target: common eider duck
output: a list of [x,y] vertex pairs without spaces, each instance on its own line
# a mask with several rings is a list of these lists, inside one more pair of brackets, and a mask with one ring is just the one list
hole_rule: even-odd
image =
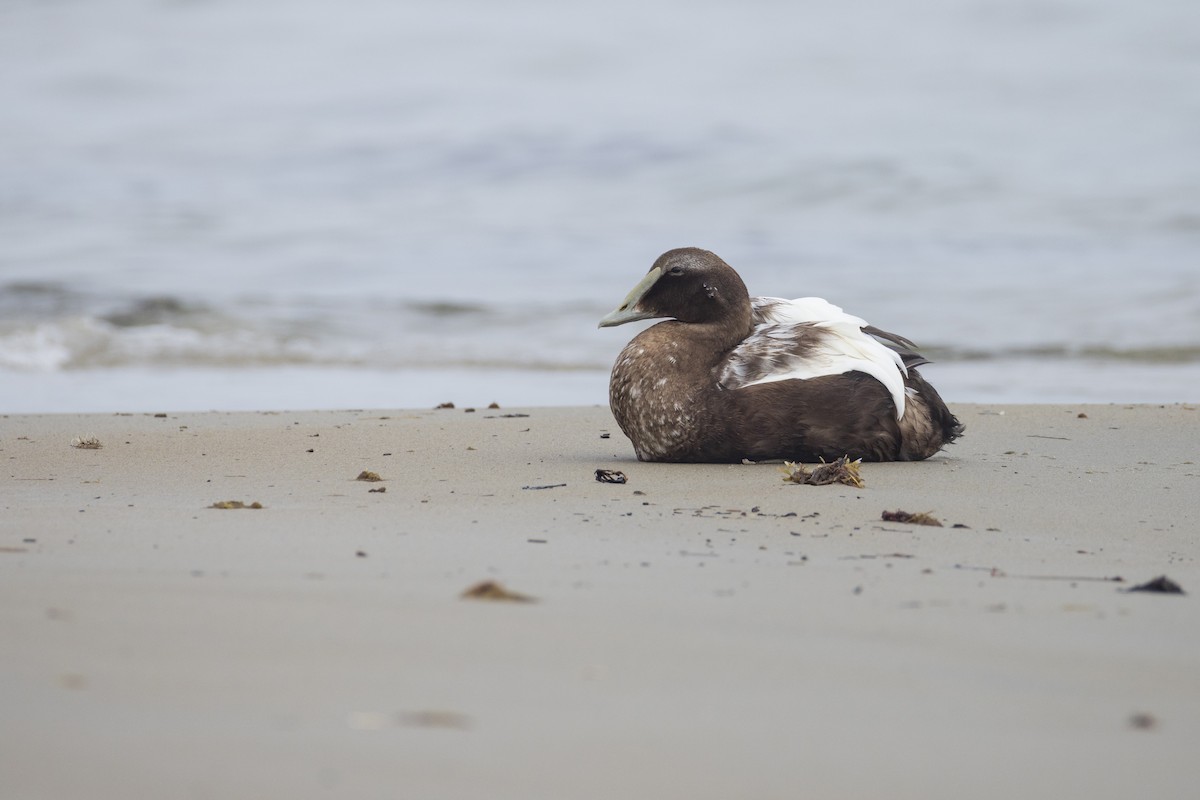
[[964,428],[915,368],[928,362],[909,340],[874,327],[821,298],[750,297],[739,274],[712,251],[684,247],[664,253],[618,307],[599,322],[600,328],[653,318],[669,318],[637,334],[618,356],[610,380],[610,407],[641,461],[684,462],[731,462],[782,459],[812,462],[849,456],[869,461],[924,460],[960,436]]

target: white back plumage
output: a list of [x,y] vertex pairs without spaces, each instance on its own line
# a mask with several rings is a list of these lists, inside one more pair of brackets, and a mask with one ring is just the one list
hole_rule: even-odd
[[756,384],[795,379],[802,380],[857,371],[871,375],[887,388],[893,399],[898,420],[902,418],[905,410],[907,368],[899,354],[862,330],[868,323],[821,298],[811,297],[790,300],[768,297],[751,297],[754,325],[751,334],[729,354],[719,370],[719,382],[725,389],[735,389]]

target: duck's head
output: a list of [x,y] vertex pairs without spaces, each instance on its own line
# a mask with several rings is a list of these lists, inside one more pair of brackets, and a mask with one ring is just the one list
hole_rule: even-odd
[[609,327],[640,320],[656,318],[672,318],[687,323],[716,323],[731,324],[736,327],[749,326],[750,304],[747,290],[739,275],[716,254],[697,248],[681,248],[668,251],[657,259],[645,277],[632,289],[618,308],[600,320],[599,327]]

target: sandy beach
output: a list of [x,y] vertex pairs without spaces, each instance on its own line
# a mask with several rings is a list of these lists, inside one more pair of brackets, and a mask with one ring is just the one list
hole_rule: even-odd
[[[1194,406],[953,406],[968,430],[961,442],[927,463],[862,465],[863,488],[787,484],[778,465],[639,464],[606,407],[0,417],[0,636],[5,644],[0,686],[0,794],[7,798],[619,798],[843,798],[1184,797],[1196,792],[1200,738],[1200,411]],[[533,602],[463,598],[464,590],[493,581]],[[882,520],[882,511],[929,512],[943,528]],[[1185,595],[1127,591],[1162,574],[1183,587]],[[625,484],[597,482],[596,469],[621,470]],[[230,500],[262,508],[213,508]]]

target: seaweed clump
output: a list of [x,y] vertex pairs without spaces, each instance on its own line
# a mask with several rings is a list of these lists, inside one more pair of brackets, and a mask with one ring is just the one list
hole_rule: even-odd
[[785,461],[781,469],[784,474],[783,481],[806,485],[827,485],[837,483],[863,489],[865,485],[860,473],[861,459],[850,461],[847,455],[830,462],[823,462],[810,470],[801,463]]
[[897,522],[920,525],[943,527],[943,523],[933,516],[931,512],[909,512],[901,510],[891,511],[886,510],[882,512],[882,521]]

